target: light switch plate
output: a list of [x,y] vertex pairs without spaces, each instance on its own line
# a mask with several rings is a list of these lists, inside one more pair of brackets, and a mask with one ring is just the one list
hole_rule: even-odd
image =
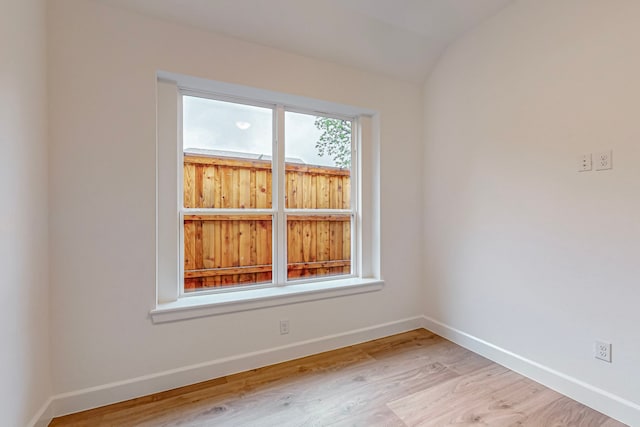
[[592,157],[590,153],[588,154],[584,154],[578,157],[577,166],[579,172],[590,171],[592,170]]

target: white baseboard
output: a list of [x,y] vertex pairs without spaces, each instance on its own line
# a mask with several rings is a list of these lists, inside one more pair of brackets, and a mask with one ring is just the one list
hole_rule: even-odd
[[423,320],[423,327],[455,343],[544,385],[583,404],[631,426],[640,426],[640,405],[584,382],[580,380],[518,355],[431,318],[425,316]]
[[36,414],[27,425],[29,427],[47,427],[53,418],[53,399],[51,396],[42,406]]
[[423,316],[418,316],[365,328],[354,330],[268,349],[215,360],[158,373],[52,396],[53,416],[60,416],[152,394],[244,371],[344,347],[423,327]]

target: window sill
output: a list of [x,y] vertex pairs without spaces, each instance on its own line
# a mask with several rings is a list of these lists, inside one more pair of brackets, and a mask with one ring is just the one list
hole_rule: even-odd
[[351,278],[349,279],[335,280],[294,285],[250,290],[239,292],[233,292],[185,297],[172,302],[159,304],[149,313],[154,324],[197,318],[283,305],[337,297],[381,290],[384,285],[384,281],[377,279],[369,279]]

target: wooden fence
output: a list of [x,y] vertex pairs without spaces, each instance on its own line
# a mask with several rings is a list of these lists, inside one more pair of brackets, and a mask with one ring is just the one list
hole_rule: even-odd
[[[184,215],[184,232],[185,262],[184,266],[185,292],[211,287],[270,282],[272,277],[272,215],[215,215]],[[268,209],[272,208],[271,161],[184,154],[184,207],[191,208]],[[287,216],[287,228],[288,278],[294,278],[346,274],[351,271],[351,216],[342,214],[314,216],[296,214]],[[294,209],[350,209],[350,178],[348,170],[287,163],[285,170],[285,206]]]

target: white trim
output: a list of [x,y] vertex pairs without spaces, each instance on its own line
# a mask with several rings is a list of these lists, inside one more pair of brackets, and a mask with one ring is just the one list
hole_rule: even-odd
[[61,416],[163,391],[172,389],[240,372],[340,348],[420,328],[422,317],[418,316],[312,339],[277,347],[214,360],[170,370],[66,393],[53,396],[54,416]]
[[295,107],[285,103],[284,109],[285,113],[289,112],[308,115],[322,116],[327,118],[348,121],[353,121],[357,119],[358,115],[352,115],[338,114],[334,112],[328,112],[318,111],[314,109]]
[[53,397],[49,397],[34,416],[27,425],[27,427],[47,427],[53,418],[54,417],[53,406]]
[[184,88],[182,85],[178,85],[178,89],[181,96],[185,96],[193,98],[201,98],[228,103],[238,104],[272,110],[275,110],[276,104],[272,102],[266,102],[256,101],[250,98],[244,98],[225,93],[214,93],[197,89]]
[[[184,222],[184,131],[184,97],[177,87],[177,96],[178,110],[176,116],[177,122],[175,125],[178,131],[176,143],[173,149],[176,155],[177,163],[175,165],[177,172],[177,190],[176,197],[173,208],[177,213],[178,221],[176,225],[178,229],[178,248],[177,257],[174,261],[178,265],[177,292],[170,301],[182,297],[184,290],[184,267],[185,245]],[[161,125],[157,123],[157,128]]]
[[298,109],[320,115],[354,117],[363,115],[370,116],[376,115],[376,111],[370,109],[311,98],[242,85],[210,80],[181,74],[162,71],[157,71],[157,79],[173,82],[183,90],[193,91],[198,93],[207,92],[216,96],[222,95],[241,100],[248,100],[252,103],[259,102],[271,105],[277,104],[285,105],[289,108]]
[[600,412],[629,425],[640,426],[640,405],[544,365],[526,358],[441,322],[424,315],[423,327],[457,344],[544,385],[545,386]]
[[349,278],[284,286],[267,287],[233,292],[191,296],[187,298],[181,298],[175,301],[157,305],[150,313],[153,323],[163,323],[208,316],[284,305],[376,291],[381,290],[384,285],[383,281],[375,279],[369,279]]
[[156,155],[157,159],[156,172],[156,290],[158,302],[174,301],[179,293],[181,273],[178,261],[180,254],[182,233],[179,226],[180,221],[178,205],[180,198],[180,191],[182,170],[178,168],[181,160],[181,145],[176,144],[176,139],[181,138],[179,128],[178,118],[181,111],[179,103],[181,99],[174,83],[159,80],[157,84],[157,136]]
[[[356,195],[356,204],[355,209],[357,217],[356,221],[358,243],[356,247],[358,260],[358,275],[362,277],[373,277],[384,278],[381,268],[381,262],[380,205],[380,178],[381,174],[379,158],[380,154],[379,128],[379,114],[372,118],[364,116],[359,117],[357,121],[358,133],[358,144],[356,148],[356,169],[354,175],[358,181],[358,191]],[[365,144],[370,145],[365,148]]]

